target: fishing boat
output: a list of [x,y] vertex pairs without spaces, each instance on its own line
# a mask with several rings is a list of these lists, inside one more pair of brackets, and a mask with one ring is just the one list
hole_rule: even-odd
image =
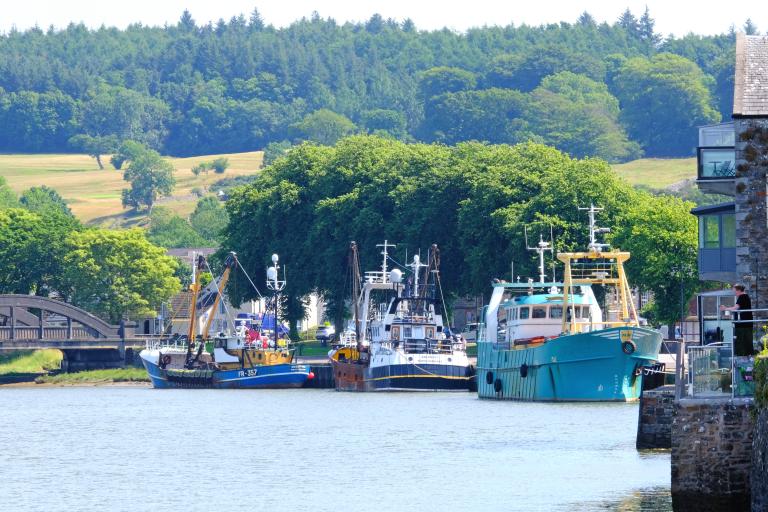
[[[200,277],[203,269],[210,269],[204,257],[200,255],[193,265],[191,316],[187,337],[177,336],[164,341],[151,343],[139,354],[155,388],[290,388],[300,387],[313,376],[308,365],[294,363],[294,352],[288,341],[280,338],[277,320],[271,334],[267,326],[242,323],[234,330],[209,336],[212,321],[217,311],[232,270],[239,267],[244,273],[235,253],[229,253],[220,279],[212,281],[206,288],[207,292],[201,294]],[[267,271],[267,286],[275,292],[271,305],[273,318],[277,319],[279,308],[279,292],[285,287],[285,281],[278,278],[279,268],[277,255],[272,256],[273,265]],[[197,315],[203,308],[208,310],[199,338],[197,334]],[[254,282],[246,275],[252,286]]]
[[412,263],[407,265],[411,270],[407,279],[403,280],[403,271],[397,268],[388,270],[388,249],[395,246],[385,241],[382,247],[383,263],[380,271],[367,272],[361,279],[359,268],[357,246],[353,241],[350,248],[350,265],[352,271],[354,331],[347,329],[339,345],[329,352],[337,391],[466,391],[474,377],[474,370],[467,357],[465,342],[459,337],[452,335],[443,321],[443,303],[439,277],[439,251],[435,244],[430,250],[428,264],[422,263],[419,256],[415,255]]
[[[534,249],[539,253],[540,273],[539,282],[495,282],[478,339],[478,394],[480,398],[536,401],[632,401],[639,398],[644,370],[654,365],[657,361],[662,339],[660,332],[642,325],[633,304],[624,266],[631,253],[610,249],[610,245],[597,242],[597,236],[610,230],[596,227],[595,216],[601,209],[592,205],[588,208],[589,216],[590,242],[587,252],[557,253],[557,259],[564,264],[563,282],[547,281],[544,266],[544,253],[552,250],[552,244],[542,239]],[[592,286],[602,286],[605,293],[606,311],[600,306]]]

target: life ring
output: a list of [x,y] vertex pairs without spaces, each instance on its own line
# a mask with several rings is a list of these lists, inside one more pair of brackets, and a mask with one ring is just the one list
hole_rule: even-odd
[[622,350],[625,354],[629,355],[633,354],[636,350],[636,346],[634,342],[630,341],[626,341],[622,343]]
[[169,364],[171,363],[171,356],[167,354],[165,355],[163,355],[161,359],[161,367],[164,368]]
[[502,389],[502,380],[501,382],[500,378],[496,378],[493,384],[494,385],[494,389],[496,393],[500,393]]
[[528,368],[527,364],[523,363],[520,367],[520,372],[521,378],[526,378],[528,374]]
[[494,384],[493,383],[494,379],[493,372],[489,371],[486,374],[486,381],[488,385]]

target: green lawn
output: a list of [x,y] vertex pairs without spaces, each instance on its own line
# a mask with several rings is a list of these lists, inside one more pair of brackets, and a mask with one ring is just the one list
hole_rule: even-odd
[[[73,212],[83,221],[108,227],[118,227],[143,221],[144,215],[133,215],[121,207],[121,190],[127,187],[121,172],[114,169],[109,162],[109,157],[102,157],[106,169],[99,170],[96,161],[87,155],[77,154],[0,154],[0,176],[5,177],[10,187],[18,193],[33,186],[46,185],[58,191],[70,205]],[[221,178],[257,173],[261,166],[263,152],[254,152],[169,159],[174,166],[177,184],[172,197],[162,200],[158,203],[184,215],[190,214],[198,199],[191,191],[196,188],[205,189]],[[220,156],[228,158],[230,166],[222,175],[211,172],[195,176],[190,169],[202,161],[209,161]]]
[[645,158],[622,164],[616,164],[612,166],[615,171],[633,185],[642,185],[657,189],[662,189],[684,180],[697,177],[696,158],[679,158],[665,159]]
[[38,377],[34,382],[44,384],[95,384],[124,382],[149,382],[149,378],[146,371],[142,368],[128,367],[130,368],[117,369],[95,370],[70,373],[62,373],[55,375],[46,375]]
[[51,349],[46,350],[22,351],[0,353],[0,375],[27,373],[40,373],[59,368],[63,356],[60,351]]

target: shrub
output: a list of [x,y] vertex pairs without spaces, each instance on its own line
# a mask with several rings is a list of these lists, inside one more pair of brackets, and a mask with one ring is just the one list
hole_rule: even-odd
[[216,173],[220,174],[224,173],[227,168],[229,167],[229,163],[228,158],[224,157],[219,157],[211,162],[209,165]]

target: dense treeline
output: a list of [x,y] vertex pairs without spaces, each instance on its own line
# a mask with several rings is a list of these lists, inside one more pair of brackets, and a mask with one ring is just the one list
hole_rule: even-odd
[[[278,252],[288,269],[286,316],[294,322],[304,316],[301,298],[316,290],[329,301],[329,310],[338,316],[350,285],[346,267],[348,242],[357,241],[364,271],[380,266],[378,243],[386,239],[399,245],[392,255],[399,262],[436,242],[441,248],[441,279],[446,294],[457,295],[487,293],[492,278],[509,278],[512,261],[516,276],[536,276],[535,256],[525,249],[524,227],[545,232],[554,229],[556,251],[583,249],[588,245],[587,218],[578,208],[591,202],[606,208],[600,225],[612,227],[612,241],[634,255],[627,268],[634,285],[655,292],[655,305],[644,313],[659,321],[673,320],[679,308],[681,278],[688,294],[694,293],[696,275],[670,277],[670,269],[678,267],[696,268],[697,221],[689,212],[692,204],[667,196],[657,197],[634,188],[616,175],[606,163],[598,159],[573,159],[554,149],[539,144],[491,145],[469,142],[454,146],[410,144],[372,136],[356,136],[343,139],[334,148],[307,144],[297,146],[257,176],[255,183],[234,189],[226,206],[230,220],[223,233],[222,254],[234,249],[246,269],[263,268],[272,252]],[[228,288],[235,304],[254,295],[252,288],[239,277]]]
[[690,155],[695,144],[695,126],[728,117],[732,93],[734,34],[661,39],[648,12],[638,18],[627,10],[616,22],[599,24],[586,12],[576,22],[537,26],[482,27],[458,33],[447,30],[419,31],[410,20],[400,23],[375,15],[365,23],[339,23],[316,15],[280,29],[267,25],[257,12],[199,27],[187,11],[176,25],[161,27],[133,25],[124,30],[103,27],[94,31],[75,23],[62,30],[14,30],[0,37],[0,151],[48,152],[77,150],[110,153],[124,140],[137,140],[167,154],[186,155],[263,149],[270,142],[309,140],[328,144],[352,133],[377,133],[404,140],[452,143],[468,140],[514,143],[529,140],[553,145],[574,156],[596,155],[612,161],[640,156]]

